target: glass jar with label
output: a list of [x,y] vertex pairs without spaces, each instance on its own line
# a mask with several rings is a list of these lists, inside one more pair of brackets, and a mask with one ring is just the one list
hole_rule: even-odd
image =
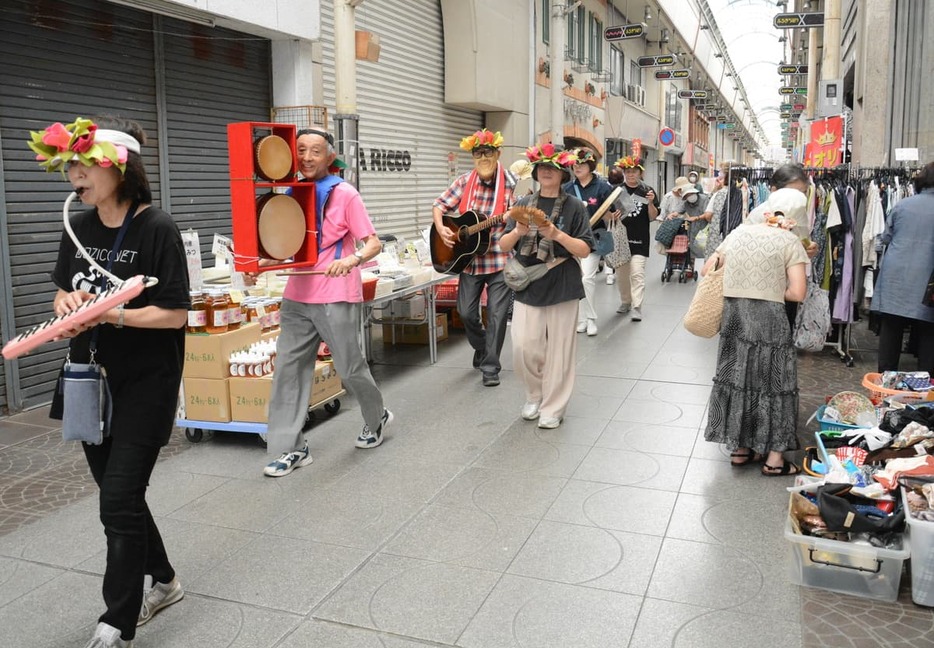
[[207,324],[207,305],[202,292],[194,290],[190,292],[190,306],[188,312],[186,328],[186,333],[205,333]]
[[241,306],[239,302],[234,300],[234,293],[226,290],[224,292],[228,302],[228,331],[238,329],[242,322],[242,317]]
[[207,319],[206,332],[210,334],[217,334],[226,332],[228,329],[228,300],[221,290],[215,289],[208,291],[207,304]]

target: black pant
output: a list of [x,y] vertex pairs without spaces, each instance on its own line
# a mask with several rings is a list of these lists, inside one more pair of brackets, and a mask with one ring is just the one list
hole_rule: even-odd
[[918,370],[927,371],[934,376],[934,323],[883,313],[880,318],[878,362],[878,372],[899,370],[899,362],[902,351],[904,328],[909,325],[915,326],[918,343]]
[[100,516],[107,540],[107,556],[102,591],[107,610],[98,620],[119,629],[124,640],[133,640],[142,603],[144,578],[147,573],[157,582],[168,583],[174,578],[175,572],[168,560],[163,542],[146,503],[145,496],[149,480],[160,451],[159,447],[132,445],[132,439],[118,439],[108,438],[99,446],[83,445],[90,470],[100,489]]

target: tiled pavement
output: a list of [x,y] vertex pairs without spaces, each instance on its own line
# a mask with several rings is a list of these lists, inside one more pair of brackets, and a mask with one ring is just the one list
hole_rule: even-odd
[[[906,577],[899,602],[891,605],[790,585],[782,529],[790,479],[764,479],[754,470],[733,470],[723,449],[704,442],[702,432],[717,341],[692,338],[679,324],[694,287],[659,283],[662,259],[650,259],[644,322],[615,315],[616,287],[598,286],[599,336],[578,336],[579,375],[568,417],[558,430],[543,431],[518,416],[523,394],[514,377],[508,340],[502,386],[484,389],[470,363],[471,354],[462,333],[439,345],[439,363],[428,365],[426,348],[376,346],[374,371],[397,418],[384,445],[372,451],[352,448],[361,424],[357,405],[347,396],[334,418],[323,413],[308,437],[316,461],[282,480],[260,475],[267,457],[252,435],[221,435],[195,446],[176,433],[153,475],[149,500],[188,595],[139,631],[136,647],[332,648],[442,646],[515,648],[660,647],[934,647],[934,613],[911,604]],[[95,492],[79,448],[64,443],[43,410],[0,420],[0,647],[82,648],[100,612],[104,538],[97,518]],[[874,337],[857,324],[852,369],[829,353],[800,357],[802,440],[811,432],[803,423],[825,395],[859,387],[861,376],[874,367]]]

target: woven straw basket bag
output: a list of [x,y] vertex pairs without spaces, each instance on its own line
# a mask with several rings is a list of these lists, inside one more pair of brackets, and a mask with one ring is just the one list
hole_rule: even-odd
[[724,267],[718,263],[716,267],[700,280],[693,298],[684,317],[683,323],[686,329],[691,333],[698,336],[708,338],[712,337],[720,331],[721,325],[724,299],[723,294],[723,277]]

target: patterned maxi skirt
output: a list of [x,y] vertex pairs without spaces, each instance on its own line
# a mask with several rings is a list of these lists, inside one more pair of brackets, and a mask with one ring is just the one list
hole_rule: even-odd
[[751,448],[758,453],[798,449],[797,428],[798,395],[796,357],[784,304],[771,301],[725,297],[716,373],[709,401],[708,422],[704,437],[707,441],[725,444],[728,449]]

